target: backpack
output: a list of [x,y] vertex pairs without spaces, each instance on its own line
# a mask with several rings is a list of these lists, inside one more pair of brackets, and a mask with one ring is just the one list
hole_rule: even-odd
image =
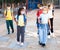
[[[12,15],[12,10],[10,9],[11,17]],[[6,16],[7,14],[7,8],[6,10]]]
[[[25,14],[23,14],[24,18],[24,24],[26,25],[27,20]],[[19,18],[19,17],[17,14],[17,22]]]

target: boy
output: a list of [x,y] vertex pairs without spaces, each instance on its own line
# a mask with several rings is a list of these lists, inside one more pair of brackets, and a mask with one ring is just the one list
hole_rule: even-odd
[[48,29],[47,31],[48,27],[48,21],[50,26],[50,20],[48,16],[48,9],[45,5],[43,8],[43,12],[40,16],[39,19],[40,17],[40,23],[39,32],[39,36],[40,42],[39,40],[40,43],[39,44],[44,47],[46,45],[47,39],[47,35]]
[[12,31],[12,33],[14,33],[13,22],[13,11],[12,11],[9,3],[7,6],[7,8],[4,12],[4,15],[6,19],[6,23],[8,32],[8,34],[10,34],[10,30],[9,25],[11,27]]

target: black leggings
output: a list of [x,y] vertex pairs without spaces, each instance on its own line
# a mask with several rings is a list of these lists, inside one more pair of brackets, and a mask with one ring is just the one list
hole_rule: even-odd
[[50,18],[51,26],[51,33],[53,33],[53,18]]
[[[47,28],[50,30],[49,32],[48,30],[48,35],[50,35],[50,32],[51,31],[52,34],[53,32],[53,18],[50,18],[51,28],[52,29]],[[49,26],[48,25],[48,27],[49,27]]]

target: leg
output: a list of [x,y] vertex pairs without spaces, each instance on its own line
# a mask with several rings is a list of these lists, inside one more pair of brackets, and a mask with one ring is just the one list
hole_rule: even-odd
[[43,32],[42,25],[40,25],[39,30],[39,40],[41,44],[43,40]]
[[51,33],[53,33],[53,18],[50,19],[51,25]]
[[24,43],[24,34],[25,30],[24,32],[24,27],[21,27],[21,42]]
[[11,30],[12,28],[12,33],[14,33],[13,22],[12,20],[8,21],[10,22]]
[[50,33],[50,27],[48,23],[47,29],[48,31],[47,32],[49,37]]
[[43,36],[43,44],[46,44],[47,40],[47,26],[49,25],[44,25]]
[[21,27],[17,26],[17,40],[19,43],[20,39],[20,28]]
[[6,24],[8,32],[9,35],[10,33],[10,31],[9,27],[10,23],[9,25],[9,20],[6,20]]

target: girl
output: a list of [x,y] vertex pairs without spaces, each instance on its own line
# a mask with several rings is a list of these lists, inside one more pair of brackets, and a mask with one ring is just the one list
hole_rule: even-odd
[[24,45],[24,39],[25,27],[25,19],[24,21],[25,17],[23,14],[25,13],[24,8],[19,8],[18,13],[18,15],[16,15],[15,19],[17,26],[17,44],[20,44],[20,36],[21,38],[21,45]]
[[50,34],[47,35],[50,35],[48,36],[49,38],[51,33],[52,36],[55,37],[54,33],[53,32],[53,22],[54,14],[53,5],[51,4],[52,5],[48,5],[48,14],[50,19],[51,25],[51,27],[50,32],[51,30]]

